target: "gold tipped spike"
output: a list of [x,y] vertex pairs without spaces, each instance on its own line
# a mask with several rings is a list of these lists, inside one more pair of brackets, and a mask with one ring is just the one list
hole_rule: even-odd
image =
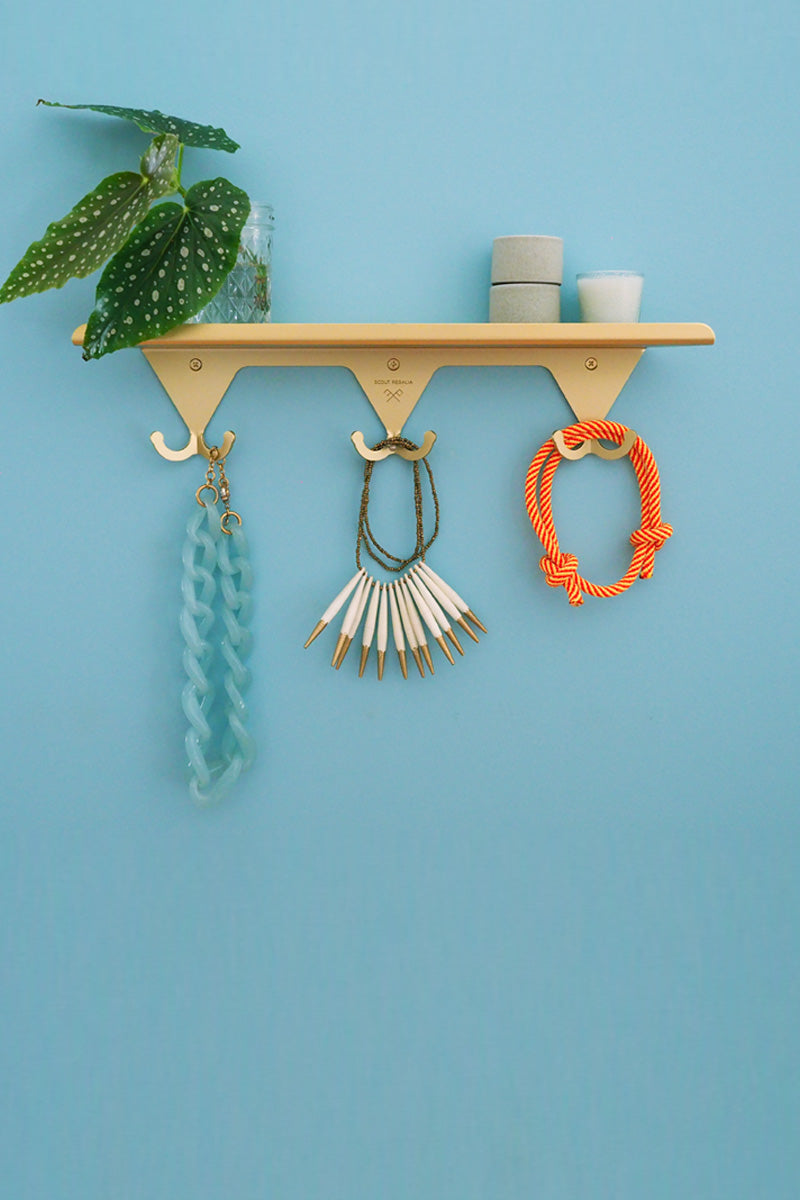
[[421,656],[418,648],[412,646],[410,648],[421,676],[424,678],[425,674]]
[[474,642],[478,643],[479,641],[477,636],[463,617],[458,617],[457,622],[459,625],[468,635]]
[[308,648],[310,645],[320,634],[327,626],[327,621],[320,620],[305,643],[303,648]]
[[445,634],[452,644],[453,644],[460,655],[464,656],[464,651],[457,637],[451,627],[448,626],[444,631]]
[[342,664],[346,656],[353,641],[352,637],[346,636],[337,661],[335,665],[336,669],[338,670]]
[[370,650],[370,645],[362,645],[361,657],[360,661],[359,672],[358,671],[359,678],[363,677],[364,672],[369,654]]
[[377,655],[377,672],[379,682],[383,677],[386,653],[387,652],[378,650]]
[[423,642],[419,648],[432,675],[435,673],[433,663],[433,662],[427,642]]
[[449,662],[453,665],[455,665],[455,661],[451,652],[443,636],[439,635],[435,640],[442,650]]
[[343,633],[340,633],[337,640],[331,662],[331,667],[336,667],[340,652],[347,636]]
[[408,678],[408,672],[406,651],[398,649],[397,652],[404,680]]
[[485,633],[489,633],[486,628],[470,609],[465,609],[465,616],[469,618],[475,625]]

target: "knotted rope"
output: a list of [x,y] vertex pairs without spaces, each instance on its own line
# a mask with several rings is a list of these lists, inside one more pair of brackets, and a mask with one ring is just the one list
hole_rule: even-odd
[[221,800],[252,761],[256,750],[253,740],[246,728],[247,710],[243,697],[251,676],[245,665],[252,641],[249,630],[252,578],[245,535],[237,524],[226,536],[225,515],[215,499],[209,503],[198,498],[200,506],[189,519],[183,551],[182,606],[179,625],[186,644],[182,661],[188,678],[182,693],[182,708],[190,724],[185,737],[191,795],[198,803],[207,805]]
[[[655,553],[673,533],[672,527],[661,520],[659,475],[652,453],[642,439],[637,437],[628,454],[636,473],[641,493],[641,526],[629,536],[634,549],[629,569],[616,584],[599,586],[583,578],[578,572],[578,559],[573,555],[561,551],[554,524],[551,499],[553,478],[562,456],[553,440],[548,440],[540,449],[531,464],[526,478],[525,499],[530,520],[546,552],[539,564],[550,587],[564,587],[571,605],[582,605],[584,593],[602,598],[620,595],[638,578],[652,577]],[[561,431],[566,446],[571,450],[587,439],[607,439],[620,446],[629,430],[621,424],[603,420],[593,420],[575,424]]]

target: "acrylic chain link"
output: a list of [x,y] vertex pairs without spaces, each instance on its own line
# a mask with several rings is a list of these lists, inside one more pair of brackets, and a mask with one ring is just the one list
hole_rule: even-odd
[[221,527],[221,510],[216,500],[200,504],[187,523],[183,555],[181,631],[186,644],[182,657],[187,678],[182,695],[182,708],[190,724],[185,738],[191,794],[197,803],[207,805],[221,800],[253,760],[256,746],[246,727],[247,710],[243,697],[251,678],[245,663],[251,647],[250,620],[252,576],[246,539],[241,527],[235,525],[227,537]]

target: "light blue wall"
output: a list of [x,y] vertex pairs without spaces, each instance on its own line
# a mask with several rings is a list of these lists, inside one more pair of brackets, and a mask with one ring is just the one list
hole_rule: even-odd
[[[651,444],[662,472],[665,518],[676,527],[649,583],[575,611],[544,583],[521,493],[532,453],[570,414],[549,375],[533,368],[441,371],[408,425],[412,437],[433,428],[443,530],[431,561],[467,595],[491,633],[433,679],[357,680],[354,664],[329,670],[330,640],[300,649],[320,610],[350,572],[361,469],[348,433],[381,429],[346,370],[243,372],[209,432],[238,431],[229,470],[251,542],[258,582],[252,714],[261,756],[231,802],[211,813],[191,807],[183,784],[178,551],[202,465],[161,461],[147,439],[155,427],[177,444],[183,427],[138,351],[86,365],[68,339],[90,309],[94,279],[0,309],[3,381],[2,793],[0,843],[3,1200],[676,1200],[796,1200],[800,1164],[797,743],[797,7],[788,0],[586,4],[347,3],[70,5],[23,3],[4,46],[0,271],[102,175],[130,165],[145,136],[101,118],[34,108],[36,98],[151,106],[224,126],[244,147],[236,156],[186,155],[190,180],[222,172],[277,209],[274,310],[277,321],[483,321],[492,237],[509,232],[561,233],[566,241],[564,317],[575,319],[574,272],[600,265],[639,265],[647,275],[644,319],[707,321],[719,335],[715,348],[649,350],[613,412]],[[593,579],[617,577],[637,510],[629,468],[586,460],[557,478],[559,533]],[[390,463],[383,509],[387,537],[405,527],[389,511],[403,481]]]

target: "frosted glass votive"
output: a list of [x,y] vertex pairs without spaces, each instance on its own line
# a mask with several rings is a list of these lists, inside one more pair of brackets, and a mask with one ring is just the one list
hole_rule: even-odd
[[581,320],[585,322],[638,322],[639,318],[643,285],[643,275],[639,272],[620,270],[581,273],[576,276]]

